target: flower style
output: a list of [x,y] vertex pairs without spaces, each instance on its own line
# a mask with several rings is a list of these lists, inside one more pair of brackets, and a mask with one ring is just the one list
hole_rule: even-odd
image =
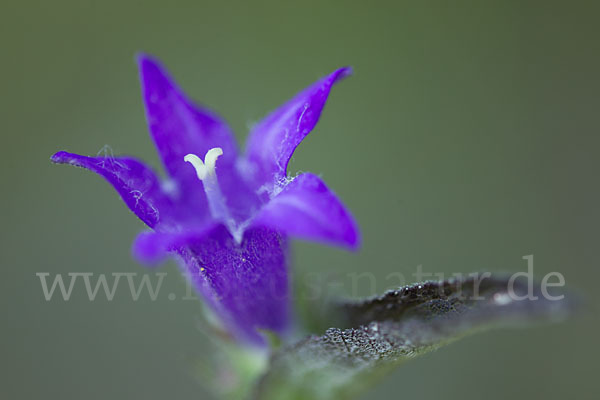
[[245,154],[239,154],[233,135],[223,120],[212,111],[194,104],[175,83],[158,61],[142,54],[138,59],[144,104],[151,134],[168,175],[163,181],[145,164],[133,158],[108,156],[88,157],[61,151],[51,157],[52,162],[83,167],[100,175],[114,187],[126,204],[151,230],[140,234],[133,244],[133,255],[142,262],[152,266],[170,254],[181,260],[182,270],[231,334],[244,344],[261,345],[264,341],[259,329],[285,334],[290,328],[290,291],[288,281],[288,235],[356,249],[360,240],[356,222],[334,193],[315,174],[303,173],[294,178],[287,177],[287,165],[295,149],[316,124],[333,85],[352,72],[349,68],[339,69],[314,83],[269,115],[250,132]]

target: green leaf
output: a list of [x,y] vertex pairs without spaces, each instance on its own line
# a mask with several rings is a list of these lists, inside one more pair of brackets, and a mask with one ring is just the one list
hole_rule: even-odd
[[571,314],[577,302],[568,292],[561,300],[552,300],[544,296],[539,285],[531,286],[523,282],[515,282],[511,291],[509,279],[488,277],[479,281],[475,278],[437,282],[427,282],[406,286],[378,297],[359,302],[338,303],[329,308],[329,319],[339,327],[327,329],[323,335],[310,336],[294,344],[283,347],[272,355],[268,369],[255,387],[254,398],[262,400],[309,399],[346,399],[354,397],[391,369],[404,361],[435,349],[471,333],[498,326],[517,326],[539,321],[559,321]]

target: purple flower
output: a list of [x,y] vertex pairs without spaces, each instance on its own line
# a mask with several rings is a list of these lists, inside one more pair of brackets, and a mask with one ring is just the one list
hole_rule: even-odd
[[319,80],[266,117],[250,133],[245,154],[239,154],[233,135],[223,120],[212,111],[194,104],[173,81],[159,62],[143,54],[138,58],[143,96],[150,132],[168,175],[163,181],[145,164],[133,158],[108,156],[88,157],[61,151],[52,156],[52,161],[86,168],[102,176],[113,186],[130,209],[153,230],[139,234],[133,246],[134,257],[146,264],[155,264],[169,254],[181,260],[182,269],[232,335],[245,343],[262,345],[263,339],[257,328],[285,334],[290,326],[290,299],[287,266],[288,252],[287,237],[292,236],[356,249],[359,244],[359,233],[355,221],[333,192],[315,175],[306,172],[292,179],[286,175],[287,165],[295,149],[316,124],[332,87],[338,81],[351,73],[350,68],[342,68]]

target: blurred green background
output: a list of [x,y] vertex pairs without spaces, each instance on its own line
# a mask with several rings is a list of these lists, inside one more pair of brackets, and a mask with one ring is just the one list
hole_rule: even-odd
[[[600,218],[598,108],[600,53],[597,2],[453,1],[378,2],[322,1],[283,2],[5,1],[0,5],[2,158],[2,236],[1,245],[2,344],[0,398],[120,399],[211,398],[194,375],[192,365],[206,357],[208,346],[199,326],[199,303],[168,300],[164,294],[154,303],[146,296],[134,303],[122,287],[111,302],[103,299],[90,302],[81,286],[76,287],[71,301],[45,301],[36,272],[146,272],[130,258],[130,242],[143,227],[102,179],[78,169],[50,165],[49,156],[60,149],[93,155],[108,143],[116,154],[132,154],[160,166],[146,128],[133,54],[141,50],[159,56],[190,95],[222,113],[243,142],[248,126],[312,81],[340,66],[353,65],[356,74],[335,88],[318,126],[296,152],[290,171],[309,170],[321,174],[355,214],[362,228],[364,244],[358,255],[303,242],[294,244],[295,271],[338,274],[330,290],[355,295],[372,294],[368,279],[361,280],[357,291],[347,284],[347,274],[369,271],[376,277],[376,292],[394,284],[385,278],[395,271],[410,277],[418,264],[429,272],[524,271],[523,255],[534,254],[537,277],[556,270],[564,274],[568,286],[587,295],[590,312],[565,324],[496,331],[466,339],[404,365],[363,398],[505,399],[509,398],[598,399],[598,302],[594,299],[600,279],[598,250]],[[163,268],[168,274],[160,293],[182,293],[184,285],[173,262]]]

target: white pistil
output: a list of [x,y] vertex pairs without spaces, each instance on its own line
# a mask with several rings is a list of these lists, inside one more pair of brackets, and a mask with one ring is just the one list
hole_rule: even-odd
[[213,176],[216,180],[216,162],[217,158],[223,154],[222,149],[217,147],[209,150],[206,154],[203,162],[197,155],[193,154],[188,154],[184,157],[184,161],[192,164],[196,171],[198,177],[201,181],[205,181],[207,177]]
[[184,157],[184,161],[190,163],[195,169],[198,179],[202,181],[204,189],[208,202],[210,211],[213,218],[221,221],[225,223],[232,232],[234,229],[234,222],[230,215],[226,205],[225,200],[218,183],[216,172],[216,159],[223,154],[222,149],[217,147],[209,150],[204,157],[204,163],[196,154],[188,154]]

